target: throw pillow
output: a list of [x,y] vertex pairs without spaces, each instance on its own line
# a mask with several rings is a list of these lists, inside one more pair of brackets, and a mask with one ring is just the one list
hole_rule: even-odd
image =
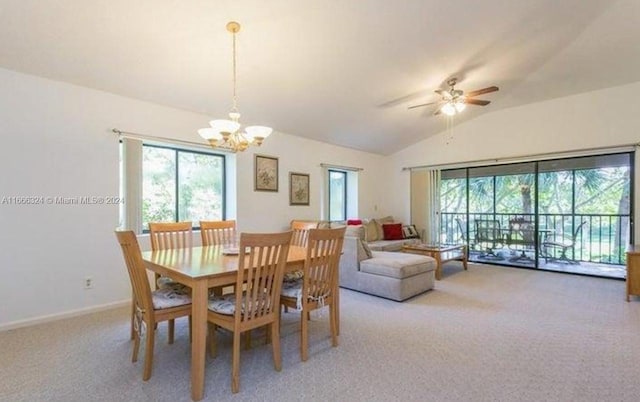
[[402,227],[403,236],[405,239],[418,238],[419,238],[419,233],[418,235],[417,229],[415,225],[407,225]]
[[368,258],[373,258],[372,250],[370,248],[367,243],[368,242],[362,241],[361,240],[361,244]]
[[378,233],[377,224],[375,220],[376,219],[371,219],[369,222],[364,225],[365,229],[365,239],[367,242],[371,242],[376,241],[380,239]]
[[353,226],[355,225],[351,225],[346,227],[345,236],[350,237],[356,237],[360,239],[360,240],[364,240],[365,238],[365,231],[363,226],[361,225]]
[[392,216],[386,216],[386,217],[375,219],[376,223],[377,223],[378,235],[378,240],[383,240],[384,238],[384,232],[382,226],[384,224],[394,223],[394,220]]
[[382,224],[384,235],[384,240],[403,240],[402,227],[402,223],[394,223],[392,224]]
[[348,219],[347,221],[347,225],[361,225],[363,224],[362,220],[358,219]]
[[367,251],[368,247],[365,242],[364,242],[360,240],[358,241],[357,242],[357,252],[358,260],[359,262],[367,259],[372,258],[372,253],[371,255],[370,250]]

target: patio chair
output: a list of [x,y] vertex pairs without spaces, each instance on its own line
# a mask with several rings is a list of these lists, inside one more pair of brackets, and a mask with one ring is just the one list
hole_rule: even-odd
[[[579,262],[574,259],[575,256],[573,252],[575,248],[577,238],[587,221],[585,220],[578,226],[573,234],[570,238],[563,236],[559,239],[554,238],[553,240],[549,241],[545,240],[542,244],[543,250],[545,250],[544,256],[546,264],[550,260],[563,261],[569,264],[578,264]],[[567,252],[570,248],[572,251],[572,258],[568,259]],[[554,258],[556,250],[560,250],[560,258]]]
[[484,251],[480,256],[480,258],[500,260],[505,258],[495,253],[495,249],[504,244],[504,240],[500,223],[498,220],[475,220],[476,228],[476,243],[484,247]]
[[535,226],[532,221],[524,217],[519,217],[509,221],[509,229],[506,240],[507,245],[512,248],[513,252],[520,251],[520,254],[515,257],[510,259],[512,262],[521,260],[532,261],[532,258],[527,255],[525,251],[528,250],[533,250],[535,246]]

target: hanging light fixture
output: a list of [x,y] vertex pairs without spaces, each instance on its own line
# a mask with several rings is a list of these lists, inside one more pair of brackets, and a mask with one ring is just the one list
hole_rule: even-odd
[[240,115],[237,108],[237,103],[236,84],[237,80],[236,67],[236,35],[239,31],[241,26],[238,22],[232,21],[226,24],[226,28],[233,36],[233,106],[229,114],[229,119],[218,119],[209,121],[210,127],[204,128],[198,130],[199,135],[208,141],[212,147],[230,149],[237,152],[246,150],[251,145],[261,145],[264,139],[271,134],[272,128],[264,126],[248,126],[241,130],[241,124],[239,123]]

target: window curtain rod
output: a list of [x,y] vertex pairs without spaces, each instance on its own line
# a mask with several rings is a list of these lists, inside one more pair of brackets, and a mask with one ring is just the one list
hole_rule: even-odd
[[464,168],[478,166],[483,166],[489,164],[503,164],[524,162],[528,162],[543,159],[551,159],[571,157],[589,156],[604,152],[608,153],[627,152],[634,151],[636,147],[640,146],[640,143],[630,143],[615,146],[598,148],[587,148],[558,152],[552,152],[536,154],[513,156],[515,157],[486,159],[481,160],[458,162],[460,163],[448,163],[428,165],[422,165],[407,167],[403,167],[401,171],[407,171],[425,169],[447,169]]
[[202,143],[157,136],[142,134],[133,132],[125,131],[115,128],[111,130],[121,138],[127,138],[139,140],[145,140],[172,144],[185,146],[205,149],[210,151],[213,150],[221,152],[233,152],[222,148],[214,148],[207,144]]
[[361,171],[365,170],[363,168],[335,165],[331,164],[321,163],[320,166],[324,168],[335,169],[343,170],[348,171]]

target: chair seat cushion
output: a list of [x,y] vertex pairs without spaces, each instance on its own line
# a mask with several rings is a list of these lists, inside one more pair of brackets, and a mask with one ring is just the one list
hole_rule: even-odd
[[299,280],[302,279],[303,275],[303,271],[301,270],[297,270],[299,271],[288,272],[284,274],[284,282],[294,282]]
[[171,288],[162,288],[164,289],[159,289],[152,292],[152,301],[154,309],[164,309],[186,305],[191,303],[191,297],[185,292]]
[[[210,296],[208,303],[208,308],[212,311],[220,314],[229,315],[235,315],[236,298],[236,294],[234,293],[224,295],[220,296]],[[243,300],[242,313],[244,315],[247,311],[246,306],[244,303],[246,292],[243,292],[241,296]],[[262,303],[267,305],[262,307],[268,308],[271,305],[270,300],[266,299]],[[257,303],[257,307],[260,308],[260,303]],[[251,305],[248,306],[251,308]]]
[[[281,296],[288,298],[296,299],[296,307],[298,310],[302,309],[302,297],[303,279],[298,279],[300,280],[289,282],[283,283],[281,292]],[[309,300],[314,301],[320,302],[321,307],[324,303],[324,298],[330,295],[328,293],[318,297],[313,297],[309,296]]]
[[208,305],[209,310],[220,314],[229,315],[234,315],[235,311],[236,296],[235,293],[228,294],[219,296],[213,296],[209,298]]
[[183,284],[174,281],[170,278],[166,277],[159,277],[156,282],[159,289],[172,289],[179,292],[186,293],[190,293],[191,289],[187,286]]

